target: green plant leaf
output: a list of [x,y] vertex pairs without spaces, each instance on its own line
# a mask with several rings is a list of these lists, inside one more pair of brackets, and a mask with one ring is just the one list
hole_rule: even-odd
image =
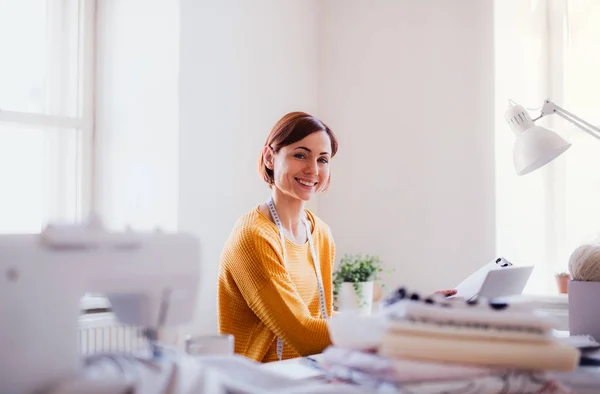
[[[353,255],[347,254],[341,258],[339,265],[333,274],[333,289],[334,303],[337,302],[342,282],[346,282],[353,283],[353,287],[361,301],[362,307],[366,302],[363,298],[361,282],[376,281],[380,279],[379,274],[384,272],[380,258],[376,256],[357,254]],[[388,270],[388,273],[393,272]]]

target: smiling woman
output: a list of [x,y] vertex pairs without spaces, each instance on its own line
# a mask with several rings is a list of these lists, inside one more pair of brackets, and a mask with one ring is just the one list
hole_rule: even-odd
[[220,332],[235,336],[235,352],[262,362],[266,362],[319,353],[331,343],[325,319],[332,314],[332,271],[335,260],[335,248],[329,227],[305,207],[305,203],[318,193],[327,189],[330,183],[330,163],[337,151],[338,145],[334,134],[323,122],[304,112],[293,112],[286,115],[274,126],[265,143],[259,159],[259,172],[273,192],[269,200],[248,212],[237,221],[221,255],[218,291]]

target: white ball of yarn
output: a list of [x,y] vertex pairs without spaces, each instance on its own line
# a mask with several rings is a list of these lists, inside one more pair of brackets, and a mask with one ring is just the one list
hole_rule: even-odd
[[575,249],[571,255],[569,261],[569,270],[573,280],[586,281],[596,281],[600,282],[600,245],[583,245]]

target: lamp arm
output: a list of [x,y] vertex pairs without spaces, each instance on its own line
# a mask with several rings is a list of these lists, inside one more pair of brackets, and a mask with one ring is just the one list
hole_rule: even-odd
[[542,108],[540,116],[533,121],[540,119],[542,117],[553,114],[557,114],[593,137],[600,140],[600,129],[577,116],[573,114],[549,100],[545,100],[544,104]]

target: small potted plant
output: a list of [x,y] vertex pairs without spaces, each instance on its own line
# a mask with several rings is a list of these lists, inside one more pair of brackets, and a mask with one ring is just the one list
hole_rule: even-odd
[[[362,314],[371,314],[374,295],[375,281],[380,279],[379,274],[383,271],[382,264],[379,257],[367,255],[363,257],[361,254],[351,255],[347,254],[342,258],[338,267],[333,274],[333,288],[334,304],[338,311],[353,310],[357,311]],[[375,293],[380,293],[380,289],[375,288]]]
[[559,272],[555,274],[555,276],[559,292],[561,294],[566,294],[568,290],[568,283],[570,279],[571,281],[571,277],[570,273],[566,272]]

